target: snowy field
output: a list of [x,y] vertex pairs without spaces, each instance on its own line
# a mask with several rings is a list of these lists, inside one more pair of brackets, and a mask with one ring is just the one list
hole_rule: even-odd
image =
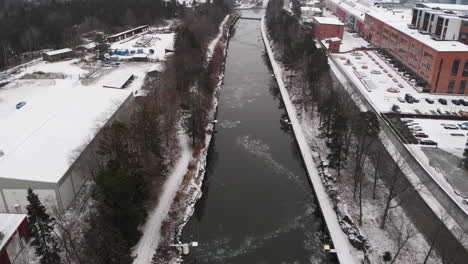
[[[415,114],[440,115],[442,116],[446,115],[446,111],[458,113],[459,110],[468,111],[468,106],[457,106],[450,101],[456,99],[463,99],[468,100],[468,97],[460,95],[438,95],[420,92],[411,81],[404,77],[402,72],[397,72],[393,66],[386,60],[374,51],[360,51],[353,53],[333,54],[331,55],[338,63],[341,68],[374,106],[379,112],[392,112],[392,105],[398,105],[402,113]],[[399,101],[405,98],[405,94],[410,94],[421,102],[411,104]],[[443,105],[436,101],[440,98],[447,99],[447,105]],[[426,103],[425,98],[434,100],[433,104]]]
[[[0,158],[0,173],[1,177],[35,181],[56,182],[63,176],[76,157],[74,152],[92,139],[97,132],[133,92],[141,88],[146,72],[154,70],[161,70],[161,65],[153,63],[123,63],[117,67],[102,66],[98,64],[86,64],[75,59],[51,63],[42,61],[23,69],[15,75],[8,77],[13,81],[0,89],[0,145],[0,149],[5,153]],[[129,86],[124,89],[103,88],[103,86],[123,75],[134,75],[135,79]],[[162,41],[155,51],[153,56],[164,59],[165,54],[164,49],[173,43],[173,34],[156,34]],[[21,108],[16,110],[16,105],[21,102],[27,103]],[[33,78],[24,79],[27,73]],[[89,79],[83,79],[86,75],[91,75]],[[44,79],[48,75],[53,76]],[[46,74],[37,74],[41,72]]]

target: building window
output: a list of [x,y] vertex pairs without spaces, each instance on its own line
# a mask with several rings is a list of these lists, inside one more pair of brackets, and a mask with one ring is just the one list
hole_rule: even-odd
[[460,61],[461,60],[457,59],[453,61],[452,72],[451,71],[451,76],[457,76],[458,71],[459,67]]
[[450,80],[447,91],[447,93],[453,93],[453,91],[455,84],[455,80]]
[[463,80],[460,82],[460,86],[458,92],[460,94],[464,94],[466,85],[466,80]]
[[466,61],[465,62],[463,72],[463,77],[468,77],[468,60]]

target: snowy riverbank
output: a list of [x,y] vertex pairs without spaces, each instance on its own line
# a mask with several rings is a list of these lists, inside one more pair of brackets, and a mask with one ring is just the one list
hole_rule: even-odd
[[[164,190],[162,195],[161,201],[154,210],[149,219],[144,231],[144,235],[134,251],[138,255],[134,262],[137,264],[150,263],[153,256],[156,251],[161,258],[162,263],[180,263],[182,260],[180,256],[180,247],[173,247],[172,245],[181,244],[180,239],[183,228],[193,214],[196,201],[201,197],[202,193],[201,189],[205,172],[206,159],[211,141],[214,128],[214,123],[210,121],[205,129],[206,133],[204,144],[197,148],[188,152],[184,145],[189,145],[186,134],[180,139],[182,156],[176,166],[173,173],[170,175],[164,188],[168,187],[170,190]],[[214,60],[216,56],[223,55],[222,66],[218,76],[218,80],[213,97],[213,101],[211,109],[208,114],[207,120],[215,120],[218,102],[218,96],[224,75],[224,59],[226,55],[230,29],[237,19],[237,15],[227,15],[218,28],[220,29],[219,34],[207,45],[207,61]],[[163,195],[167,192],[170,192],[165,196]],[[222,51],[220,54],[218,48]]]
[[315,164],[314,164],[311,150],[306,139],[300,123],[297,117],[296,110],[291,101],[289,95],[282,78],[282,70],[276,61],[270,44],[266,30],[265,20],[263,17],[261,24],[261,29],[262,35],[266,48],[283,100],[286,109],[290,119],[292,127],[304,161],[307,170],[320,206],[330,234],[337,252],[338,258],[341,264],[350,263],[359,263],[359,262],[352,253],[352,247],[348,241],[347,237],[341,229],[337,216],[333,208],[333,204],[330,200],[326,192],[321,180]]

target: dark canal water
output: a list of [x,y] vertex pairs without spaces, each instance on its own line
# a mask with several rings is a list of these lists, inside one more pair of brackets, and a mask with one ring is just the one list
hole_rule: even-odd
[[[242,264],[265,263],[329,263],[321,249],[324,228],[312,189],[309,183],[301,161],[299,151],[290,131],[281,124],[280,119],[285,113],[281,104],[279,92],[268,65],[267,58],[261,37],[259,21],[241,19],[236,24],[230,41],[224,81],[219,102],[218,123],[209,154],[207,171],[203,188],[203,196],[197,203],[195,212],[185,229],[183,235],[183,242],[198,241],[200,246],[191,249],[190,253],[185,259],[185,263],[237,263]],[[261,17],[264,10],[243,11],[243,15]]]

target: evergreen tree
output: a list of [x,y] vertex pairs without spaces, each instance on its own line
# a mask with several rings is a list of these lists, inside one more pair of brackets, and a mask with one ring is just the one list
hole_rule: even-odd
[[97,34],[94,40],[96,44],[95,51],[96,49],[98,59],[101,60],[105,60],[105,55],[108,54],[110,45],[108,44],[106,40],[102,34]]
[[89,264],[130,264],[134,261],[131,255],[131,248],[118,229],[112,225],[100,214],[90,215],[89,225],[91,225],[84,235],[86,241],[85,248],[86,258],[84,263]]
[[301,15],[301,8],[300,4],[298,0],[292,0],[291,3],[291,10],[294,16],[298,19],[300,19]]
[[37,195],[29,187],[27,199],[29,203],[27,207],[28,221],[27,230],[32,239],[31,245],[35,248],[35,253],[40,259],[41,264],[61,264],[59,253],[60,251],[56,238],[53,233],[54,218],[48,215],[45,208],[40,201]]

